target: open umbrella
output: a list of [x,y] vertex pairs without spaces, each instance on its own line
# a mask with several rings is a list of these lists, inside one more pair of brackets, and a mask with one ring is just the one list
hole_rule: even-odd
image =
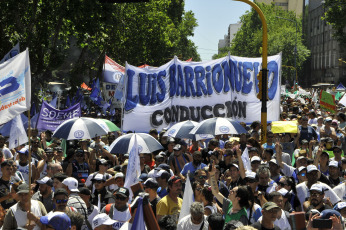
[[130,153],[134,143],[135,136],[137,136],[137,140],[138,148],[140,153],[151,153],[157,150],[164,149],[163,147],[155,138],[148,134],[144,133],[131,133],[118,137],[110,146],[110,152],[113,153],[121,153],[123,154]]
[[96,119],[96,120],[100,126],[101,125],[105,130],[109,130],[107,131],[112,132],[120,131],[120,128],[118,127],[112,122],[106,119]]
[[199,123],[196,127],[192,129],[190,133],[193,134],[209,134],[213,135],[232,134],[236,134],[247,133],[246,129],[242,126],[241,126],[239,122],[233,120],[228,118],[223,118],[218,117],[214,118],[211,118],[203,121]]
[[183,138],[195,140],[205,139],[215,137],[212,135],[204,135],[200,136],[199,134],[195,135],[196,134],[190,134],[190,132],[193,128],[199,124],[198,122],[187,120],[188,121],[183,121],[175,124],[170,128],[168,129],[164,135],[165,136],[167,136],[177,138]]
[[96,120],[96,119],[84,117],[80,117],[82,118],[73,118],[63,122],[62,124],[57,127],[53,134],[53,137],[62,138],[67,140],[80,139],[91,139],[98,136],[107,135],[108,131],[104,129],[101,125],[100,126]]

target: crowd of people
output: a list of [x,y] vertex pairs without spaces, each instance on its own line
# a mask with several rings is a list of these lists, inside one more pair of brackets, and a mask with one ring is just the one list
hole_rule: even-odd
[[[7,139],[0,135],[0,162],[1,166],[0,183],[0,224],[3,230],[14,229],[55,229],[60,230],[75,229],[80,230],[131,229],[137,204],[136,196],[144,196],[151,208],[161,230],[186,229],[199,230],[218,229],[275,229],[290,230],[300,226],[310,230],[326,228],[337,230],[345,229],[346,211],[346,159],[344,154],[346,150],[346,122],[345,107],[339,105],[337,114],[332,114],[320,109],[316,103],[308,99],[304,102],[285,97],[281,106],[281,121],[298,120],[298,133],[272,133],[270,123],[267,128],[266,143],[260,145],[261,127],[260,121],[256,121],[249,125],[241,123],[248,132],[237,135],[219,135],[211,139],[198,141],[173,138],[165,135],[165,131],[153,129],[147,132],[161,143],[163,149],[150,153],[140,153],[140,163],[141,173],[139,180],[145,193],[133,193],[124,186],[126,178],[129,154],[112,154],[109,150],[110,144],[123,133],[117,132],[96,138],[71,141],[62,147],[62,140],[54,138],[49,130],[40,132],[32,128],[30,138],[31,148],[26,143],[14,149],[8,149]],[[188,215],[180,216],[188,178],[191,184],[193,196]],[[245,150],[248,155],[248,163],[242,160]],[[28,165],[32,166],[30,175]],[[145,227],[150,230],[150,224]]]

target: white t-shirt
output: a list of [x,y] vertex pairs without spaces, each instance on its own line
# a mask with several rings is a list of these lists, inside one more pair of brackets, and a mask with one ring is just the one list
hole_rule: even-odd
[[[282,210],[281,209],[281,214],[280,218],[279,218],[274,221],[274,225],[278,226],[281,230],[291,230],[291,227],[289,221],[286,216],[284,211]],[[262,217],[264,216],[261,216],[258,220],[258,221],[262,221]]]
[[[303,182],[303,183],[298,184],[296,188],[297,192],[297,196],[301,204],[302,210],[303,208],[303,203],[305,202],[306,198],[310,197],[310,194],[309,189],[307,186],[307,182]],[[337,195],[331,188],[331,187],[324,183],[318,181],[317,183],[321,184],[322,185],[325,192],[325,197],[329,197],[331,202],[333,205],[340,201],[340,199]]]
[[[182,218],[179,222],[177,226],[177,230],[187,230],[185,229],[194,230],[199,230],[201,227],[203,223],[203,222],[197,225],[192,223],[191,218],[191,214],[188,215]],[[206,218],[206,216],[204,216],[204,225],[202,229],[204,230],[208,230],[208,222]]]
[[12,153],[11,152],[8,148],[4,147],[2,148],[0,148],[0,152],[1,150],[3,154],[6,159],[9,159],[13,157]]
[[346,202],[346,183],[341,183],[343,184],[340,184],[333,188],[333,190],[340,199],[344,202]]

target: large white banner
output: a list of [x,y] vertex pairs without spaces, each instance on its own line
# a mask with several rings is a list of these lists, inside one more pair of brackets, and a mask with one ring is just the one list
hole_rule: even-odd
[[6,123],[12,119],[17,115],[21,113],[30,109],[31,95],[31,75],[29,57],[29,52],[27,48],[26,51],[19,54],[5,62],[0,65],[0,124]]
[[[232,56],[229,56],[215,60],[206,62],[184,62],[175,58],[161,67],[155,68],[139,68],[126,63],[124,112],[123,131],[147,132],[153,128],[161,130],[181,121],[188,120],[199,121],[214,117],[227,117],[242,122],[250,123],[261,119],[261,101],[257,98],[258,86],[257,75],[261,69],[262,58],[248,58]],[[281,54],[268,57],[268,100],[267,104],[268,116],[268,121],[279,121],[281,71]]]

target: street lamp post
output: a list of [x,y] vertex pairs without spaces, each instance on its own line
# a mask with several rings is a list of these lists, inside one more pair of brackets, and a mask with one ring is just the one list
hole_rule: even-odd
[[[296,30],[295,46],[294,53],[294,68],[297,69],[296,63],[297,55],[297,35],[298,29],[297,31],[298,25],[296,20],[294,20],[285,18],[277,16],[275,17],[277,18],[287,20],[293,22],[295,22]],[[297,74],[296,75],[296,80],[295,84],[296,82],[295,86],[295,88],[298,83]]]

